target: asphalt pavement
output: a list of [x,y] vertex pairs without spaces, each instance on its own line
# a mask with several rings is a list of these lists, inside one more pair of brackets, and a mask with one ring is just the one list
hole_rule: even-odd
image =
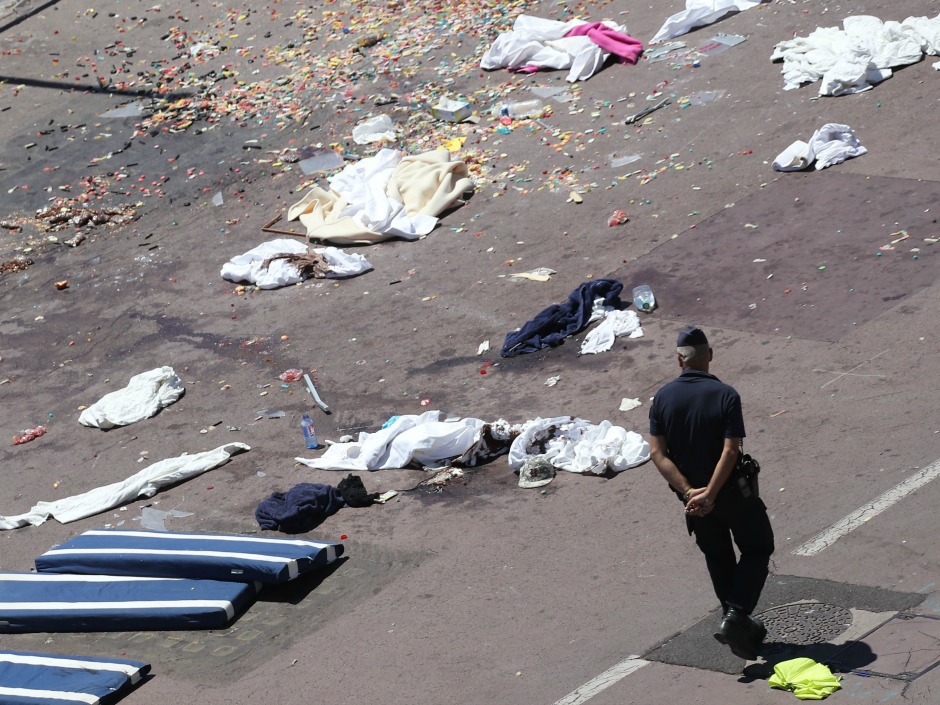
[[[139,526],[143,506],[191,513],[165,520],[171,531],[257,532],[253,509],[263,497],[302,482],[336,484],[346,473],[304,468],[300,414],[311,413],[321,440],[377,430],[390,416],[433,410],[491,421],[570,415],[646,433],[650,397],[676,374],[674,335],[688,322],[704,327],[716,351],[712,371],[742,394],[749,452],[758,457],[777,546],[760,609],[778,630],[756,664],[740,662],[710,636],[719,616],[702,558],[685,529],[680,507],[651,463],[606,478],[563,473],[542,489],[525,490],[502,457],[441,485],[404,492],[385,505],[338,511],[309,535],[346,543],[348,558],[327,574],[265,597],[223,631],[3,635],[2,648],[134,658],[152,663],[154,676],[123,700],[130,705],[161,703],[510,703],[546,705],[700,702],[783,703],[794,697],[766,685],[773,663],[802,654],[837,664],[845,680],[832,702],[930,702],[940,655],[940,554],[934,539],[940,453],[936,353],[940,315],[937,138],[940,75],[929,56],[860,95],[819,98],[816,84],[785,92],[774,45],[864,13],[892,21],[936,13],[936,2],[775,0],[677,38],[687,44],[671,59],[613,66],[573,86],[558,71],[524,75],[480,71],[478,58],[521,11],[554,19],[614,19],[645,44],[682,3],[399,0],[313,3],[28,2],[0,5],[0,423],[8,439],[41,424],[47,433],[28,443],[0,447],[0,513],[7,515],[119,480],[158,460],[239,440],[252,448],[226,465],[159,494],[83,520],[0,532],[0,570],[29,571],[36,555],[89,528]],[[394,146],[412,154],[446,146],[469,166],[477,189],[425,238],[355,247],[374,267],[364,275],[259,291],[221,279],[222,264],[287,229],[286,209],[327,174],[304,174],[298,162],[316,149],[333,148],[350,164],[380,148],[353,142],[350,131],[363,118],[382,113],[399,126]],[[642,316],[643,338],[620,339],[605,354],[579,355],[584,331],[555,348],[506,359],[498,354],[506,335],[586,281],[605,277],[652,286],[660,308]],[[182,399],[146,421],[105,432],[77,424],[80,410],[142,371],[172,365],[187,387]],[[773,172],[774,156],[828,122],[850,124],[869,153],[823,171]],[[509,100],[531,99],[531,87],[564,88],[539,120],[518,120],[501,133],[489,110]],[[414,488],[428,473],[406,469],[360,473],[369,491]],[[458,125],[435,120],[428,109],[442,96],[470,101],[480,120]],[[722,31],[747,40],[695,64],[686,54]],[[279,374],[294,367],[311,373],[331,415],[316,408],[301,382],[282,383]],[[546,282],[511,277],[539,266],[556,270]],[[70,217],[92,210],[89,222],[51,222],[49,206]],[[667,98],[672,102],[633,124],[624,119]],[[624,398],[640,399],[639,408],[619,411]],[[619,208],[628,222],[607,225]]]

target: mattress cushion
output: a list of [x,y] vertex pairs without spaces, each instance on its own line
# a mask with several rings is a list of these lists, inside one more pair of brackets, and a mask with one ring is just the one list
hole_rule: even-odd
[[0,703],[12,705],[35,705],[39,703],[51,705],[74,705],[80,703],[87,705],[96,705],[116,702],[134,687],[150,670],[149,664],[121,659],[68,656],[0,650]]
[[151,630],[173,630],[222,627],[252,602],[257,591],[254,584],[204,580],[98,575],[73,575],[34,573],[0,573],[0,633]]
[[304,573],[330,564],[343,554],[344,546],[340,543],[235,535],[102,529],[88,531],[44,553],[36,559],[36,569],[41,572],[187,578],[245,582],[284,583]]

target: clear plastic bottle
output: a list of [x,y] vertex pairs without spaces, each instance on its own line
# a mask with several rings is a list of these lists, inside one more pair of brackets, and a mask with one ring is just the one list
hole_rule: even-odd
[[647,285],[641,285],[633,288],[633,302],[636,309],[648,313],[656,308],[656,301],[651,288]]
[[535,99],[520,101],[509,103],[507,107],[509,116],[515,119],[534,118],[541,117],[543,110],[542,101]]
[[306,446],[309,449],[315,449],[319,446],[316,434],[314,423],[307,413],[304,413],[302,417],[301,426],[303,433]]

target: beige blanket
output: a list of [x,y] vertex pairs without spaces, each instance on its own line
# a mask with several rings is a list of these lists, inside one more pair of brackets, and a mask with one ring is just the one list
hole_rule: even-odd
[[469,178],[466,163],[452,160],[447,150],[439,150],[403,157],[396,150],[384,149],[374,156],[348,166],[330,180],[330,191],[316,186],[288,210],[288,220],[298,220],[306,228],[309,239],[327,241],[338,244],[370,244],[395,237],[415,239],[430,232],[437,224],[437,215],[459,202],[461,195],[473,189],[473,181]]

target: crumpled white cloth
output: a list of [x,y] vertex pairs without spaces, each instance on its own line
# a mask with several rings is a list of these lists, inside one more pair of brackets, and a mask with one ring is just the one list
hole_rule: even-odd
[[768,0],[686,0],[686,9],[669,17],[649,43],[652,44],[685,34],[697,27],[708,25],[713,23],[720,19],[728,13],[750,9]]
[[28,513],[11,516],[0,516],[0,530],[10,530],[29,525],[39,526],[52,516],[63,524],[91,516],[139,498],[153,497],[160,489],[189,479],[228,462],[231,456],[250,450],[249,446],[243,443],[233,442],[209,451],[167,459],[153,464],[122,481],[99,487],[79,495],[64,498],[50,502],[40,501]]
[[610,350],[614,343],[616,337],[627,335],[631,338],[643,337],[643,333],[637,313],[633,310],[611,310],[606,313],[601,323],[589,332],[582,343],[581,354],[596,354]]
[[784,90],[790,90],[821,79],[819,95],[839,96],[863,92],[892,75],[892,68],[907,65],[921,60],[925,54],[932,55],[940,54],[940,18],[909,17],[902,22],[881,20],[872,16],[861,15],[844,18],[842,30],[836,27],[818,28],[806,37],[798,37],[778,43],[771,56],[772,61],[783,61]]
[[[500,34],[481,59],[481,68],[488,70],[503,68],[521,68],[529,65],[558,70],[570,69],[566,81],[574,82],[588,79],[603,67],[609,55],[586,36],[564,37],[570,30],[588,22],[575,19],[563,22],[522,14],[515,19],[512,30]],[[603,23],[618,32],[626,33],[626,27],[608,20]]]
[[[273,289],[297,283],[303,280],[299,269],[285,260],[273,260],[266,269],[262,265],[264,261],[279,254],[306,254],[308,250],[307,245],[298,241],[286,238],[266,242],[242,254],[234,257],[222,266],[221,275],[224,279],[235,282],[249,282],[263,289]],[[348,253],[336,247],[312,248],[312,251],[323,257],[329,268],[328,278],[341,278],[354,276],[371,270],[372,266],[365,257],[357,253]]]
[[515,471],[519,471],[527,458],[537,455],[545,456],[556,468],[577,473],[604,474],[608,469],[618,473],[649,461],[650,449],[648,441],[640,434],[612,424],[606,420],[596,425],[580,418],[558,417],[543,419],[538,417],[524,424],[522,432],[511,444],[509,454],[509,465]]
[[360,432],[358,441],[347,443],[333,443],[319,458],[309,459],[297,457],[296,461],[312,468],[367,471],[403,468],[413,461],[421,465],[433,467],[440,465],[442,461],[462,455],[474,445],[484,421],[470,417],[450,421],[442,419],[442,412],[434,410],[418,415],[401,415],[388,426],[374,433]]
[[161,409],[177,401],[183,394],[185,390],[181,380],[176,374],[172,367],[165,366],[133,376],[125,388],[107,394],[80,413],[79,422],[86,426],[108,429],[133,423],[154,415]]
[[815,132],[808,142],[797,140],[775,158],[773,168],[777,171],[788,172],[806,169],[815,162],[815,169],[820,170],[827,167],[864,154],[868,151],[859,141],[854,130],[846,124],[827,123]]

